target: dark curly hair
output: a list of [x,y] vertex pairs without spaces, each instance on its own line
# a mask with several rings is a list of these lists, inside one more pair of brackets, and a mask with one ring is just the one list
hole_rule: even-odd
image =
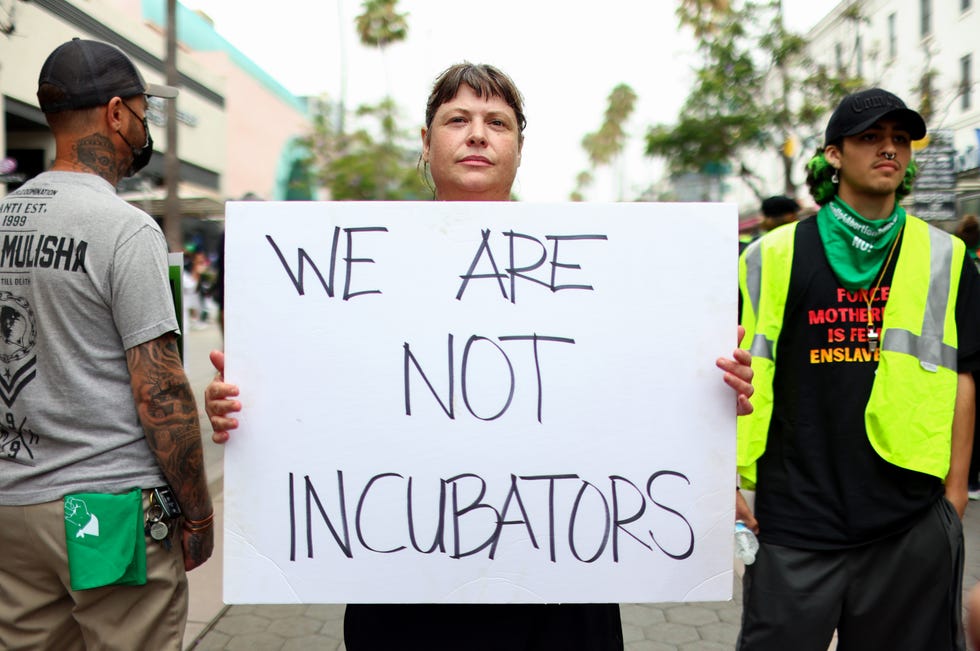
[[[829,164],[824,155],[824,148],[818,148],[815,154],[806,164],[806,182],[810,190],[811,195],[816,203],[822,206],[831,201],[838,191],[838,186],[831,181],[836,170]],[[902,182],[896,190],[896,200],[900,201],[911,192],[914,179],[918,170],[915,160],[911,159],[907,168]],[[843,149],[843,143],[838,143],[838,147]]]

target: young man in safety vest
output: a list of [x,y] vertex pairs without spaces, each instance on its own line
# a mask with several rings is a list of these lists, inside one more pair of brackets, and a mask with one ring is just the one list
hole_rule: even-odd
[[980,284],[959,240],[906,213],[897,202],[908,193],[915,171],[910,142],[926,136],[924,119],[890,92],[872,88],[846,97],[830,117],[823,147],[807,165],[809,190],[821,208],[815,218],[778,228],[749,247],[740,260],[741,320],[747,331],[742,347],[751,349],[755,374],[754,414],[739,418],[738,461],[741,486],[756,488],[755,514],[738,494],[736,515],[757,530],[762,547],[745,575],[741,651],[825,651],[837,630],[839,649],[894,649],[930,651],[964,648],[960,609],[963,556],[962,515],[967,503],[967,477],[973,429],[975,387],[970,373],[980,366]]

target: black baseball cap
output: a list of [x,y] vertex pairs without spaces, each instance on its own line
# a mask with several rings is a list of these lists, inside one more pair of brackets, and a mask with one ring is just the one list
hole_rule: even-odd
[[855,135],[864,131],[880,120],[886,117],[898,120],[909,133],[913,140],[920,140],[925,136],[927,129],[924,121],[920,114],[906,106],[904,102],[894,94],[879,88],[873,88],[850,94],[843,99],[833,113],[828,123],[825,134],[825,146],[837,141],[844,137]]
[[[46,113],[106,105],[113,97],[130,97],[142,94],[164,98],[175,98],[179,90],[170,86],[146,83],[131,60],[118,47],[102,42],[75,38],[57,47],[48,57],[41,68],[38,81],[40,109]],[[40,90],[43,84],[51,84],[60,90],[64,96],[56,100],[42,100]]]

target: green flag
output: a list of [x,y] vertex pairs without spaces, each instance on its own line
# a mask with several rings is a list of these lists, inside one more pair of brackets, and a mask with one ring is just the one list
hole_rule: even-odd
[[72,590],[81,590],[111,585],[144,585],[146,581],[146,553],[141,490],[137,487],[128,493],[117,495],[94,493],[80,493],[64,496],[66,542]]

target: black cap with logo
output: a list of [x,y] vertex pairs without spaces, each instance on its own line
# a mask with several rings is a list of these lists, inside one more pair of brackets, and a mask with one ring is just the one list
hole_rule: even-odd
[[828,123],[825,134],[825,146],[840,140],[841,138],[861,133],[885,117],[896,119],[907,130],[914,141],[924,137],[926,133],[926,125],[920,114],[908,108],[902,100],[890,92],[877,88],[852,93],[844,98],[833,113]]
[[59,99],[42,100],[39,92],[39,102],[41,110],[46,113],[86,108],[105,105],[114,97],[126,98],[142,94],[164,98],[175,98],[179,90],[170,86],[146,83],[133,63],[119,48],[103,42],[74,38],[55,49],[48,57],[42,67],[38,81],[39,90],[42,85],[51,84],[61,91]]

